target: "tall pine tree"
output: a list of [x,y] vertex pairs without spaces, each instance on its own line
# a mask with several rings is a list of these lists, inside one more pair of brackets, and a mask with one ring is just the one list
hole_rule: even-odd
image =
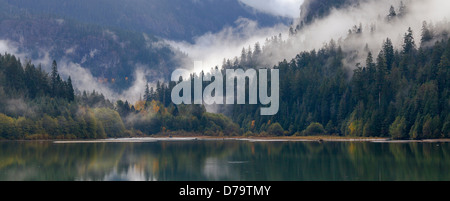
[[55,60],[54,59],[52,64],[51,79],[51,96],[54,97],[57,95],[58,91],[57,92],[58,86],[58,79],[59,75],[58,73],[57,64]]

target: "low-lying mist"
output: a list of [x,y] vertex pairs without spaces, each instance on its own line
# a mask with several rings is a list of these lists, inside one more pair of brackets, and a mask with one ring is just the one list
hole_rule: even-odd
[[[226,27],[218,33],[210,33],[197,37],[194,44],[183,42],[168,41],[168,43],[189,55],[192,60],[179,67],[189,69],[193,72],[206,71],[216,66],[222,66],[224,59],[234,60],[239,58],[243,48],[252,50],[257,42],[263,46],[263,55],[261,63],[271,67],[284,59],[290,60],[303,51],[317,50],[333,43],[340,46],[344,52],[353,53],[352,58],[346,58],[345,64],[350,68],[354,68],[357,63],[364,63],[368,50],[377,54],[381,49],[383,41],[390,37],[395,48],[400,48],[403,43],[403,36],[411,26],[417,46],[427,44],[420,44],[421,33],[423,22],[436,25],[435,31],[439,32],[450,27],[439,27],[440,22],[445,24],[449,14],[450,1],[440,0],[368,0],[345,8],[337,9],[332,9],[329,15],[303,26],[294,34],[290,34],[288,26],[282,24],[269,28],[260,28],[257,22],[246,19],[237,20],[235,27]],[[266,44],[275,36],[282,45],[275,46]],[[193,61],[203,61],[203,67],[196,69],[192,68]],[[396,17],[388,17],[392,5],[395,12]],[[293,19],[293,28],[303,19]]]
[[[148,66],[141,64],[136,64],[136,69],[132,78],[128,78],[133,81],[131,87],[121,92],[118,91],[110,87],[108,83],[101,82],[98,78],[94,77],[90,71],[81,64],[71,61],[66,58],[58,61],[58,70],[61,75],[65,79],[70,76],[76,89],[80,93],[84,91],[90,92],[95,91],[104,95],[108,99],[113,101],[118,100],[127,100],[132,103],[133,103],[139,100],[143,94],[147,83],[151,86],[156,86],[157,79],[153,82],[147,78],[152,73]],[[0,52],[12,54],[21,59],[23,65],[31,56],[19,51],[16,44],[12,41],[0,40]],[[42,51],[38,54],[42,56],[36,60],[30,61],[38,66],[38,64],[47,72],[51,72],[51,64],[53,60],[49,56],[49,51],[41,50]]]
[[[166,40],[174,49],[188,55],[190,59],[186,60],[179,68],[188,69],[192,72],[207,71],[216,66],[221,67],[225,59],[235,60],[240,57],[242,49],[254,49],[256,43],[260,43],[263,51],[260,63],[270,67],[285,59],[290,60],[303,51],[308,51],[321,48],[332,41],[341,47],[344,52],[353,52],[352,59],[346,58],[345,64],[350,68],[354,68],[357,63],[364,63],[368,49],[376,55],[381,49],[383,41],[387,38],[391,39],[394,47],[401,48],[404,35],[410,26],[413,31],[417,46],[421,45],[420,42],[422,26],[424,21],[435,26],[435,31],[441,31],[450,27],[440,27],[439,24],[446,21],[450,16],[448,9],[450,5],[450,1],[444,0],[404,0],[402,10],[400,0],[370,0],[345,8],[332,10],[329,15],[303,26],[294,34],[290,33],[288,25],[282,24],[267,28],[261,28],[257,22],[245,18],[241,18],[235,22],[234,26],[228,26],[216,33],[209,33],[196,37],[193,44],[188,42]],[[129,89],[118,92],[105,83],[100,82],[92,73],[80,64],[66,59],[57,61],[60,74],[65,78],[71,76],[75,88],[81,91],[96,91],[103,94],[107,98],[114,101],[120,99],[134,103],[142,97],[147,83],[154,87],[157,80],[148,80],[152,72],[147,64],[136,64],[134,75],[130,80],[133,84]],[[10,41],[0,40],[0,52],[7,52],[15,55],[23,61],[31,57],[19,50],[14,42]],[[32,61],[35,64],[40,64],[49,73],[52,59],[46,50],[42,50],[39,54],[42,58]],[[267,44],[275,36],[282,45],[274,46]],[[202,68],[193,69],[194,61],[202,61]],[[388,18],[391,5],[396,13],[396,17]],[[293,28],[302,19],[293,19]]]

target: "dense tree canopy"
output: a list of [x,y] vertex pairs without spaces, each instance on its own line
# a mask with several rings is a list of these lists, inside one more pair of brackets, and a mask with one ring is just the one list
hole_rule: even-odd
[[13,54],[0,55],[0,139],[32,140],[37,139],[96,139],[141,136],[172,132],[183,133],[203,133],[207,135],[240,135],[239,126],[231,121],[231,119],[221,114],[213,114],[207,113],[204,107],[197,105],[184,105],[174,106],[170,100],[170,90],[176,83],[165,84],[158,82],[156,89],[146,90],[145,95],[145,100],[141,100],[134,104],[119,99],[114,105],[101,94],[95,91],[89,92],[85,91],[76,95],[72,85],[72,81],[70,77],[65,81],[59,75],[56,60],[52,64],[52,70],[50,74],[42,70],[40,66],[36,67],[28,60],[24,66]]
[[[171,99],[171,92],[177,82],[164,83],[158,81],[155,88],[146,85],[143,98],[135,103],[131,103],[126,100],[117,100],[115,104],[96,91],[75,93],[71,77],[63,78],[59,73],[56,61],[52,62],[51,72],[47,73],[39,66],[35,66],[29,61],[24,62],[10,54],[0,54],[0,139],[88,139],[145,136],[157,134],[200,134],[210,136],[255,136],[334,135],[357,137],[388,137],[396,139],[450,138],[450,41],[448,35],[449,22],[439,25],[448,29],[438,29],[430,23],[423,22],[420,40],[415,39],[412,28],[405,30],[402,46],[395,47],[390,37],[380,42],[380,51],[374,52],[367,47],[363,52],[365,59],[364,64],[358,63],[354,68],[344,64],[345,59],[353,55],[341,48],[341,42],[331,41],[321,49],[301,52],[290,61],[285,60],[272,67],[280,70],[280,110],[276,116],[261,116],[259,105],[219,105],[214,108],[224,114],[208,113],[204,105],[173,105]],[[233,60],[225,59],[221,68],[223,76],[226,69],[245,69],[256,68],[264,63],[267,52],[276,51],[286,45],[280,34],[267,40],[264,46],[257,42],[253,47],[243,48],[240,57]],[[402,17],[406,9],[403,4],[397,13],[392,6],[387,21]],[[361,24],[349,30],[349,37],[354,37],[363,32]],[[211,83],[204,81],[203,87]],[[191,75],[192,80],[198,75]],[[291,29],[291,35],[296,33]]]
[[[267,122],[277,122],[292,135],[298,132],[307,133],[313,124],[317,127],[323,126],[328,134],[351,136],[391,137],[398,139],[417,139],[450,137],[448,127],[450,119],[450,96],[449,92],[450,68],[449,62],[450,40],[435,40],[424,23],[422,46],[418,49],[413,36],[413,29],[408,29],[404,36],[404,43],[398,52],[388,37],[381,45],[382,49],[377,55],[368,50],[365,65],[357,65],[353,71],[343,65],[343,61],[348,53],[342,51],[339,46],[329,45],[317,51],[301,52],[294,60],[280,62],[275,68],[280,69],[281,82],[280,87],[280,111],[275,117],[259,117],[257,107],[245,105],[237,105],[232,108],[231,117],[236,122],[245,130],[261,132],[267,129]],[[242,63],[242,59],[238,65],[230,66],[224,65],[224,68],[239,68]],[[432,46],[428,45],[427,41],[436,41]]]

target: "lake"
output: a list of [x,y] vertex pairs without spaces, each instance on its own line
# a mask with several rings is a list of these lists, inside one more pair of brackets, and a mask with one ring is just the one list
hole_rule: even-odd
[[0,180],[19,181],[203,181],[418,181],[450,181],[450,143],[386,143],[364,142],[256,142],[237,140],[173,140],[167,141],[73,143],[35,142],[0,142]]

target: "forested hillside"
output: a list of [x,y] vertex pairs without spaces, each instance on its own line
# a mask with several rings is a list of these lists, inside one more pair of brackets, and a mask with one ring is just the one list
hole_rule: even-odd
[[[337,41],[333,39],[318,50],[304,51],[291,60],[285,60],[274,67],[280,70],[280,112],[274,117],[263,117],[259,115],[259,108],[255,106],[238,105],[233,107],[224,107],[221,111],[226,113],[246,131],[257,133],[265,132],[275,122],[280,124],[283,135],[302,135],[335,134],[344,136],[387,137],[402,139],[442,138],[450,136],[450,96],[449,92],[450,68],[449,60],[450,46],[449,36],[450,24],[446,20],[437,23],[423,21],[421,30],[404,29],[400,45],[395,46],[390,38],[386,37],[378,42],[378,45],[369,47],[368,43],[373,44],[373,36],[377,34],[376,26],[356,25],[349,29],[347,36]],[[292,46],[291,37],[296,42],[297,32],[290,31],[291,36],[287,41],[276,36],[269,40],[262,47],[258,42],[254,47],[243,50],[240,58],[225,61],[222,68],[251,68],[266,66],[265,62],[279,51]],[[406,21],[410,5],[400,2],[396,10],[394,5],[378,18],[378,26],[391,26],[393,22],[400,24]],[[420,38],[414,38],[414,32],[419,32]],[[343,6],[354,1],[342,1]]]
[[155,37],[151,35],[119,29],[111,29],[99,26],[84,24],[70,20],[65,20],[42,16],[0,16],[0,39],[9,41],[12,49],[16,49],[18,53],[27,55],[28,58],[46,62],[46,60],[54,59],[58,61],[63,60],[69,63],[79,64],[90,72],[96,78],[103,80],[113,88],[119,90],[125,89],[131,85],[135,71],[139,65],[143,65],[152,70],[152,74],[148,74],[149,79],[158,79],[166,77],[178,64],[181,54],[174,52],[171,47]]
[[[424,22],[420,44],[426,44],[436,38],[446,38],[437,41],[431,46],[418,47],[413,37],[412,30],[406,30],[402,47],[394,47],[390,39],[386,38],[384,42],[380,43],[381,51],[373,54],[370,49],[366,49],[366,63],[358,63],[354,70],[345,66],[343,61],[353,53],[343,51],[340,46],[333,41],[318,50],[302,52],[290,61],[284,61],[273,67],[280,70],[280,112],[274,116],[260,116],[260,106],[253,105],[215,106],[217,110],[229,115],[241,128],[241,134],[249,136],[284,136],[335,135],[357,137],[389,137],[395,139],[415,139],[446,138],[450,137],[450,61],[450,41],[446,32],[437,32]],[[246,69],[258,67],[261,62],[259,58],[265,58],[258,42],[252,51],[243,50],[241,58],[231,61],[225,61],[222,70],[225,76],[225,69]],[[156,91],[152,88],[145,93],[148,100],[161,102],[168,105],[169,93],[174,84],[167,86],[158,84]],[[273,42],[267,44],[282,46],[281,41]],[[203,87],[207,86],[211,82],[204,82]]]
[[[446,20],[435,22],[421,21],[421,30],[406,28],[396,40],[384,36],[399,25],[409,22],[407,6],[401,2],[398,11],[392,5],[377,19],[377,23],[353,25],[344,38],[332,39],[320,48],[303,51],[297,51],[303,29],[291,29],[289,38],[284,38],[281,34],[267,39],[263,45],[258,42],[253,47],[243,48],[240,57],[225,59],[222,67],[223,75],[226,69],[274,68],[280,70],[280,110],[276,116],[260,116],[260,105],[212,105],[216,114],[208,113],[204,105],[173,105],[171,99],[171,92],[176,83],[157,82],[155,88],[147,85],[140,100],[134,103],[121,99],[113,103],[96,91],[76,94],[70,77],[65,80],[59,75],[56,62],[47,67],[52,72],[48,73],[41,67],[36,67],[28,60],[23,63],[13,55],[5,54],[0,56],[0,139],[89,139],[96,138],[183,134],[197,134],[211,136],[293,136],[332,135],[356,137],[389,137],[393,139],[417,139],[450,138],[450,23]],[[164,53],[165,47],[149,55],[160,55],[156,58],[145,54],[153,48],[141,50],[123,49],[130,52],[130,61],[142,58],[157,62],[167,61],[163,55],[171,55],[170,51]],[[282,56],[287,50],[295,51],[296,57],[280,61],[274,66],[269,65]],[[123,77],[128,67],[107,69]],[[94,27],[85,31],[107,35],[111,33],[104,29],[98,29]],[[133,36],[136,43],[146,42],[147,37],[140,38],[133,32],[123,32]],[[24,26],[29,18],[25,17],[25,22],[9,23],[8,26]],[[345,5],[354,1],[337,1],[336,6]],[[121,32],[116,30],[115,35],[122,38]],[[169,69],[161,69],[162,73],[170,73]],[[74,26],[82,29],[89,26]],[[204,82],[204,88],[211,82]],[[383,40],[375,36],[383,35]],[[60,50],[54,50],[58,54],[62,54]],[[93,63],[98,57],[92,57]],[[84,39],[75,37],[76,41]],[[118,42],[113,38],[112,43]]]
[[[207,113],[203,106],[182,106],[176,107],[172,105],[164,106],[160,101],[141,100],[134,105],[119,100],[114,104],[97,92],[84,92],[78,95],[75,94],[71,78],[64,80],[59,76],[57,62],[52,62],[51,73],[45,72],[41,66],[36,67],[29,61],[22,62],[12,54],[0,54],[0,139],[19,140],[54,139],[96,139],[143,136],[174,131],[181,133],[187,132],[196,133],[203,133],[213,135],[239,135],[239,126],[223,115]],[[166,85],[160,86],[166,91]],[[161,88],[157,87],[159,93]]]
[[279,122],[286,131],[285,135],[337,134],[346,136],[385,137],[390,137],[402,139],[411,138],[416,139],[450,137],[450,82],[450,40],[437,41],[434,46],[417,48],[410,31],[405,34],[405,41],[401,51],[396,51],[388,37],[382,45],[383,51],[376,53],[368,51],[366,62],[357,66],[353,72],[344,66],[342,62],[347,53],[343,52],[338,45],[330,45],[317,51],[302,52],[294,60],[281,62],[275,68],[280,69],[281,81],[280,85],[281,101],[279,114],[272,117],[260,117],[258,108],[246,106],[234,106],[232,114],[233,120],[237,122],[248,131],[257,132],[264,132],[271,122]]
[[62,64],[61,67],[70,68],[74,65],[87,70],[98,83],[119,93],[129,89],[137,78],[135,74],[137,70],[145,72],[145,79],[153,81],[163,79],[168,80],[171,72],[176,68],[183,65],[182,61],[188,56],[169,46],[164,40],[184,40],[192,43],[195,36],[200,36],[208,32],[217,32],[228,26],[236,26],[235,21],[242,17],[258,21],[259,27],[272,26],[279,23],[287,23],[287,19],[275,17],[267,14],[260,13],[235,0],[192,1],[178,0],[163,1],[157,0],[133,0],[129,1],[115,0],[84,1],[74,0],[65,1],[53,0],[34,1],[26,0],[0,0],[0,42],[8,42],[8,52],[40,62],[50,62],[54,59]]
[[[350,29],[346,38],[338,41],[332,40],[319,49],[301,52],[292,61],[284,60],[274,67],[280,70],[280,111],[276,116],[260,116],[260,106],[251,105],[215,106],[215,110],[226,114],[242,127],[242,133],[253,135],[329,135],[376,137],[389,137],[398,139],[450,138],[450,96],[449,92],[450,68],[450,45],[449,36],[450,24],[446,21],[434,24],[424,21],[418,38],[414,38],[414,29],[405,29],[401,45],[396,47],[388,37],[380,41],[376,53],[367,45],[361,50],[347,47],[354,41],[362,46],[376,30],[356,25]],[[267,66],[266,61],[279,51],[290,45],[290,39],[284,40],[279,35],[265,41],[264,46],[257,42],[254,47],[242,49],[241,58],[225,59],[222,68],[224,76],[224,69],[246,69]],[[379,19],[388,25],[394,21],[401,22],[406,12],[404,3],[400,2],[399,12],[392,5],[385,17]],[[363,55],[363,62],[359,62],[354,66],[348,65]],[[291,37],[296,37],[294,32]]]

